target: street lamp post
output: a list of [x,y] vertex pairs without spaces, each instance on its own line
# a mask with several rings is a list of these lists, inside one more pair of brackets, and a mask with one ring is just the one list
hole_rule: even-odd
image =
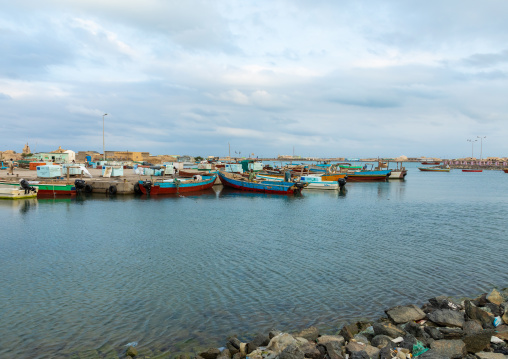
[[105,161],[105,147],[104,132],[104,116],[108,115],[107,114],[107,113],[102,116],[103,118],[103,161]]
[[482,142],[485,137],[486,139],[486,136],[477,136],[477,138],[480,138],[481,143],[481,147],[480,160],[482,160]]
[[472,155],[471,159],[475,158],[474,157],[474,153],[473,155],[474,151],[474,142],[477,142],[477,140],[467,139],[468,142],[471,142],[472,146]]

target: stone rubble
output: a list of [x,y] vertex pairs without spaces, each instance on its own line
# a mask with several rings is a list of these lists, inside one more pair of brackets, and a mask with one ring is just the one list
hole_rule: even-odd
[[316,327],[310,327],[292,334],[273,331],[265,335],[260,334],[247,343],[243,343],[236,337],[229,338],[223,351],[211,348],[198,354],[194,359],[381,359],[409,359],[414,358],[425,359],[458,358],[473,359],[508,359],[508,288],[500,291],[495,289],[474,299],[466,299],[459,303],[453,299],[443,296],[432,298],[421,307],[414,305],[398,306],[385,310],[386,316],[372,322],[357,322],[344,325],[336,335],[321,335]]

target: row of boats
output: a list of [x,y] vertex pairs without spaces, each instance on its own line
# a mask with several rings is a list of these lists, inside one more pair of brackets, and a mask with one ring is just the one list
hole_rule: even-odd
[[290,166],[280,169],[267,167],[256,173],[252,170],[246,173],[230,172],[223,169],[206,173],[193,171],[180,171],[180,175],[193,176],[189,178],[175,178],[154,181],[140,180],[135,189],[143,194],[152,195],[177,193],[204,190],[212,187],[218,177],[221,183],[225,186],[244,191],[278,194],[289,194],[300,193],[303,189],[312,190],[342,190],[348,181],[386,181],[390,179],[404,179],[407,173],[406,169],[401,166],[394,170],[389,170],[382,167],[387,164],[379,163],[377,168],[369,170],[364,166],[352,166],[348,164],[320,164],[308,166]]

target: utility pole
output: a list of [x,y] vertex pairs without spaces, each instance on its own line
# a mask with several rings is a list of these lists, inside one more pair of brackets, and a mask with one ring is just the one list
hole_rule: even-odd
[[102,116],[103,118],[103,160],[104,162],[106,157],[105,154],[105,146],[104,131],[104,118],[107,114],[107,113]]
[[467,139],[468,142],[471,142],[472,146],[472,154],[471,158],[473,159],[474,158],[473,151],[474,146],[474,142],[477,142],[477,140]]
[[486,136],[477,136],[477,138],[480,138],[481,143],[481,147],[480,160],[482,160],[482,142],[485,137],[486,139]]

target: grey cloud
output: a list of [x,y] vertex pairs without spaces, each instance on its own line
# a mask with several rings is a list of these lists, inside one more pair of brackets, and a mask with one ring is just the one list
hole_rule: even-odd
[[463,63],[474,67],[489,67],[494,66],[499,64],[508,63],[508,50],[505,50],[497,53],[479,54],[475,54],[468,57],[462,60]]

